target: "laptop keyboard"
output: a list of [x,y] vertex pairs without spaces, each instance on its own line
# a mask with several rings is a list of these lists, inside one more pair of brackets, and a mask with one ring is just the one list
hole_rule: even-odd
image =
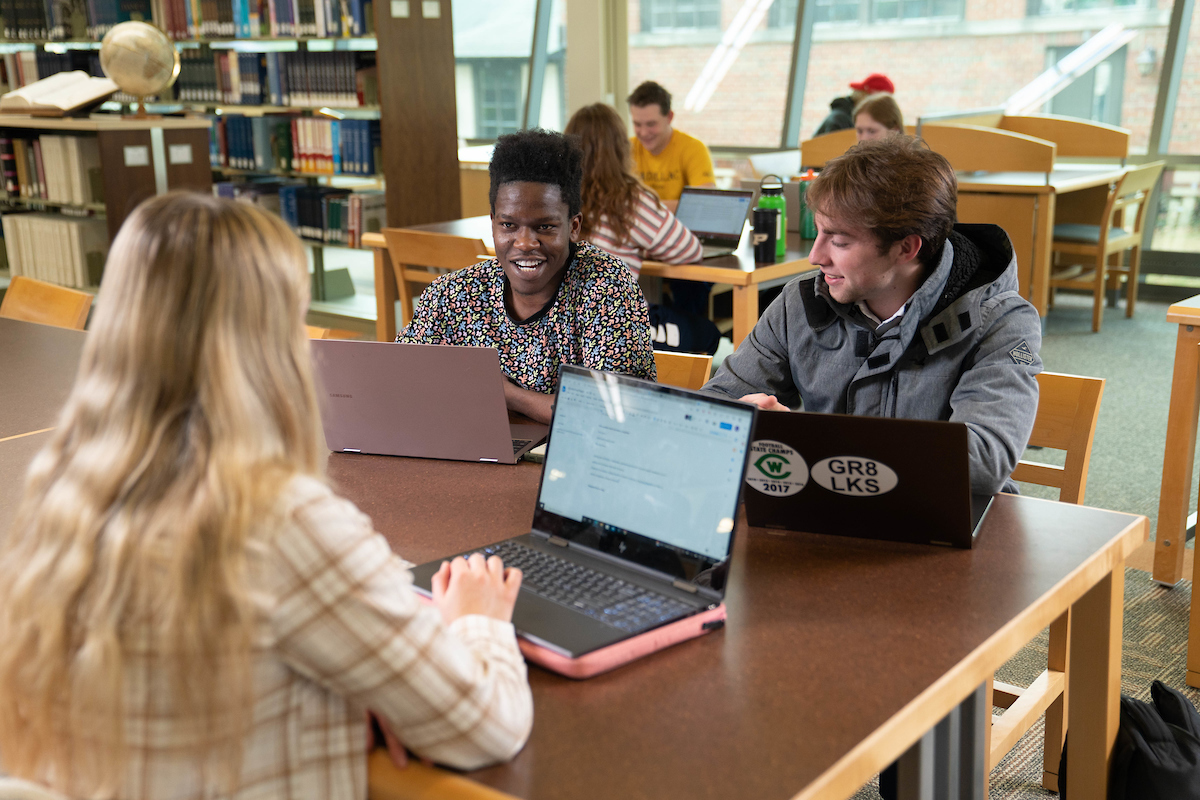
[[514,456],[518,453],[526,446],[530,444],[533,441],[529,439],[512,439]]
[[696,610],[692,606],[616,577],[511,541],[507,541],[481,549],[483,555],[499,555],[507,566],[520,568],[523,573],[522,587],[541,597],[577,611],[620,630],[636,633]]

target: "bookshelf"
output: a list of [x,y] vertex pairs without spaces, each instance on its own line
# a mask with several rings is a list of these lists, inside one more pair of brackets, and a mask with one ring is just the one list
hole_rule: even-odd
[[[103,252],[128,214],[142,199],[174,189],[211,191],[212,175],[208,159],[209,120],[178,118],[127,120],[110,114],[79,118],[38,118],[16,115],[0,115],[0,146],[7,197],[0,201],[0,218],[4,223],[7,255],[21,254],[16,262],[21,272],[84,289],[97,285],[103,260],[94,256]],[[55,249],[60,237],[69,238],[82,229],[74,250],[67,246]],[[51,265],[45,274],[32,274],[46,264]],[[14,270],[14,259],[9,259],[10,272]],[[17,157],[25,159],[18,169]],[[73,194],[77,199],[63,199]]]
[[[373,120],[389,133],[377,144],[382,156],[368,173],[341,177],[302,169],[240,169],[197,159],[206,177],[197,183],[210,191],[214,181],[230,178],[280,178],[301,180],[310,186],[339,186],[343,177],[352,177],[363,186],[386,191],[387,225],[402,226],[455,219],[461,214],[451,0],[420,0],[370,3],[365,0],[290,0],[234,0],[90,0],[75,3],[76,11],[59,25],[58,36],[24,34],[0,41],[0,54],[9,80],[30,64],[36,71],[39,54],[70,62],[71,68],[86,68],[99,46],[98,39],[110,25],[142,4],[145,18],[169,33],[182,53],[193,59],[196,50],[290,54],[363,53],[361,64],[369,64],[371,52],[375,62],[375,97],[358,103],[276,102],[269,96],[250,104],[178,98],[175,94],[149,106],[152,113],[186,113],[187,119],[162,119],[161,136],[172,136],[171,124],[196,125],[200,136],[209,137],[213,118],[283,115]],[[66,212],[104,214],[110,233],[115,233],[131,204],[115,208],[105,158],[105,203],[77,208],[60,205]],[[228,27],[218,33],[203,21],[219,21],[234,8],[259,22],[233,36]],[[326,297],[322,251],[331,244],[314,240],[315,299]],[[120,120],[93,123],[96,130],[72,129],[72,135],[102,135],[101,125],[121,126]],[[278,35],[299,19],[302,5],[307,27],[299,30],[302,35]],[[55,206],[21,198],[8,205],[11,210]],[[309,5],[331,15],[314,27],[307,15]],[[112,127],[102,134],[130,136],[138,132]],[[105,19],[87,17],[100,8]],[[109,103],[104,108],[118,112],[122,107]],[[5,121],[0,118],[0,135],[5,135]],[[52,4],[37,4],[37,9],[50,9]],[[113,187],[124,196],[123,185]]]

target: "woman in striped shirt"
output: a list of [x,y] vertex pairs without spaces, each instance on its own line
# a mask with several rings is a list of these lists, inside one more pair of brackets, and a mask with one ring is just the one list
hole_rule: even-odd
[[[582,195],[582,236],[596,246],[622,259],[636,277],[645,259],[671,264],[697,263],[702,257],[702,244],[633,173],[629,139],[623,121],[610,106],[598,103],[579,109],[569,120],[565,133],[578,136],[584,153]],[[649,309],[652,336],[655,349],[715,353],[720,334],[710,320],[666,306],[651,304]]]

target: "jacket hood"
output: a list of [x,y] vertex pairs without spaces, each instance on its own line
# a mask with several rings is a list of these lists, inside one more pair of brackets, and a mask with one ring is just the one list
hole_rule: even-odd
[[847,114],[851,114],[855,106],[853,99],[849,96],[835,98],[830,104],[831,111],[839,111]]

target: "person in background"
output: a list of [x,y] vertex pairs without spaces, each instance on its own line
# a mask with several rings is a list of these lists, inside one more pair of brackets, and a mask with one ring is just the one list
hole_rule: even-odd
[[716,188],[712,162],[707,147],[698,139],[672,127],[674,113],[671,108],[671,94],[655,81],[644,81],[627,98],[635,135],[631,141],[634,172],[665,204],[669,210],[674,211],[685,186]]
[[529,129],[498,138],[489,168],[491,219],[496,257],[439,277],[419,296],[410,325],[396,337],[398,342],[495,347],[499,352],[508,408],[540,422],[550,423],[560,364],[565,363],[652,379],[656,377],[646,303],[632,274],[622,261],[587,242],[578,243],[581,226],[582,150],[569,136],[539,129]]
[[[644,81],[627,98],[635,135],[631,142],[634,172],[663,202],[669,211],[675,212],[684,187],[716,188],[713,166],[707,147],[700,140],[672,127],[674,113],[671,108],[671,94],[661,85],[653,81]],[[708,283],[668,279],[665,284],[670,288],[673,308],[695,316],[706,317],[712,284]]]
[[814,137],[854,127],[854,111],[856,104],[869,95],[879,93],[894,94],[895,89],[892,81],[884,75],[874,72],[862,81],[851,83],[852,93],[848,96],[836,98],[830,104],[830,112],[815,132]]
[[887,93],[877,93],[863,98],[854,108],[854,125],[857,141],[866,141],[904,132],[904,123],[901,111],[893,96]]
[[304,322],[309,283],[304,246],[279,217],[250,205],[196,193],[171,193],[146,201],[125,221],[110,250],[101,291],[114,301],[98,306],[73,389],[51,437],[30,468],[12,526],[0,549],[0,770],[75,797],[120,797],[126,800],[187,800],[216,797],[307,798],[317,786],[330,798],[365,797],[370,710],[416,754],[466,770],[509,759],[524,745],[532,726],[532,698],[510,618],[522,575],[480,555],[443,565],[435,577],[433,606],[418,600],[408,568],[357,507],[333,494],[322,473],[318,404]]
[[[597,103],[580,109],[573,114],[564,130],[567,135],[578,137],[583,152],[582,213],[581,237],[623,260],[636,277],[644,259],[672,264],[696,263],[702,258],[702,243],[665,206],[653,191],[645,187],[633,174],[629,140],[625,126],[617,112],[608,105]],[[655,349],[715,353],[721,335],[711,320],[652,303],[648,311]]]

